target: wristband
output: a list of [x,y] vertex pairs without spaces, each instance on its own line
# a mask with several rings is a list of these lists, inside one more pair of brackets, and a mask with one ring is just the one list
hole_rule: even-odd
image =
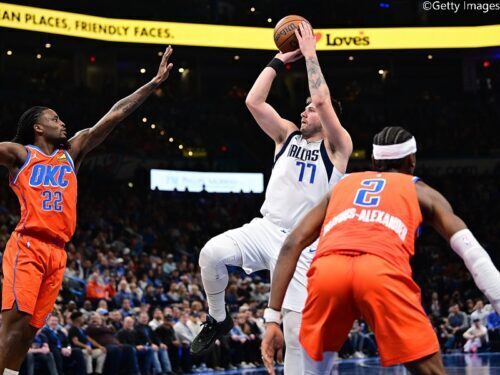
[[267,308],[264,310],[264,314],[263,316],[265,323],[277,323],[279,326],[281,323],[281,312],[279,311],[277,311],[271,308]]
[[285,65],[283,61],[277,58],[274,58],[265,66],[274,69],[277,74],[283,70]]

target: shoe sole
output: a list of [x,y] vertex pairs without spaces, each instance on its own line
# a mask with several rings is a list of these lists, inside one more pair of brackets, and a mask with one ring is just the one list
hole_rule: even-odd
[[198,351],[193,351],[192,347],[190,347],[190,354],[193,356],[198,356],[206,354],[215,342],[215,341],[228,333],[234,326],[233,319],[229,320],[230,323],[223,332],[221,332],[214,336],[214,338],[208,343],[206,347],[196,350]]

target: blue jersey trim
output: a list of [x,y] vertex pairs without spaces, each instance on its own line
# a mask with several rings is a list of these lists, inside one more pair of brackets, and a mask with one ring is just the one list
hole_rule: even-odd
[[26,148],[27,152],[27,156],[25,161],[24,163],[19,169],[15,176],[12,176],[11,183],[11,184],[15,184],[18,178],[18,177],[22,171],[26,167],[30,160],[31,154],[31,150],[30,152],[29,148]]
[[51,157],[55,155],[59,150],[60,149],[55,149],[52,154],[49,155],[47,154],[42,150],[38,147],[34,145],[29,145],[27,146],[32,147],[39,151],[43,155],[49,157]]
[[283,154],[285,150],[288,146],[294,136],[302,134],[298,130],[291,133],[286,140],[281,149],[276,155],[274,161],[274,163],[276,163],[281,155]]
[[421,180],[418,176],[414,176],[412,179],[413,183],[415,183]]

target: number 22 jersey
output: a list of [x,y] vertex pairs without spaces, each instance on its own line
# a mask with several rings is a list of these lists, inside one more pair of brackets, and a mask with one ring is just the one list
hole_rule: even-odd
[[77,180],[73,162],[68,152],[62,149],[57,149],[50,155],[46,154],[36,146],[28,145],[26,161],[15,176],[10,176],[10,186],[18,197],[21,208],[21,217],[15,231],[19,233],[66,242],[70,240],[74,232],[76,224]]

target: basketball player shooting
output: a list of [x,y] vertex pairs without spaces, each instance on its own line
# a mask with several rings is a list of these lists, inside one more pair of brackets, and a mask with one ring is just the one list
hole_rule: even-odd
[[[228,282],[227,265],[240,266],[247,274],[264,269],[273,270],[281,247],[287,235],[304,214],[318,202],[342,176],[353,148],[351,138],[338,119],[327,85],[321,72],[315,49],[316,40],[309,25],[303,22],[299,50],[287,53],[278,53],[260,74],[249,93],[245,103],[260,127],[275,143],[274,167],[267,187],[265,201],[261,209],[262,218],[256,218],[242,227],[228,231],[213,238],[204,246],[199,257],[202,279],[209,307],[209,314],[202,330],[192,343],[191,350],[193,354],[203,353],[219,338],[229,332],[233,324],[225,305],[225,292]],[[300,132],[294,123],[281,117],[266,100],[272,84],[278,73],[283,71],[285,64],[301,59],[301,54],[305,57],[311,98],[301,116]],[[306,299],[306,273],[315,251],[315,246],[304,250],[283,305],[284,313],[283,321],[287,348],[285,360],[285,371],[288,375],[302,374],[301,349],[298,338],[302,310]],[[281,321],[280,311],[266,310],[265,318],[268,323]]]
[[[464,261],[476,284],[489,300],[496,311],[500,313],[500,274],[483,248],[460,218],[456,216],[447,200],[438,192],[413,175],[416,164],[416,141],[410,133],[399,127],[387,127],[375,136],[373,143],[373,172],[352,173],[341,180],[325,198],[305,216],[287,238],[281,250],[273,277],[270,305],[275,311],[279,311],[302,249],[320,236],[319,248],[308,274],[308,295],[301,326],[300,341],[304,349],[304,374],[331,374],[334,359],[333,352],[338,351],[346,339],[355,319],[362,315],[373,330],[378,344],[381,361],[384,366],[403,364],[414,374],[445,374],[437,337],[422,307],[419,287],[412,279],[410,259],[414,254],[414,242],[420,225],[424,221],[434,227]],[[274,352],[282,346],[282,334],[278,325],[271,325],[262,343],[266,367],[273,373],[272,362]]]
[[2,324],[0,331],[0,375],[16,375],[38,329],[43,326],[53,307],[62,284],[66,263],[65,245],[71,238],[76,227],[77,182],[76,174],[85,156],[105,140],[112,130],[146,100],[160,84],[166,80],[173,65],[167,62],[174,50],[169,46],[164,53],[156,76],[149,82],[130,95],[120,100],[92,127],[80,131],[68,141],[66,125],[53,109],[38,106],[28,109],[20,118],[16,135],[13,142],[0,142],[0,164],[8,168],[10,176],[9,185],[18,197],[21,207],[21,217],[7,244],[3,257]]

